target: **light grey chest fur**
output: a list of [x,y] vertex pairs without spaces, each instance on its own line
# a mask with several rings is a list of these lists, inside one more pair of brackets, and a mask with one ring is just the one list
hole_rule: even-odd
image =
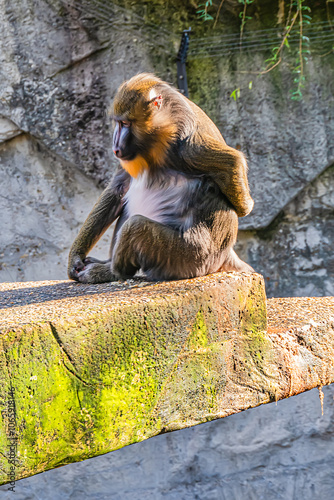
[[189,196],[189,184],[198,182],[199,181],[190,180],[183,175],[175,174],[170,175],[164,178],[163,182],[157,180],[153,182],[149,180],[146,171],[136,178],[132,178],[128,192],[125,196],[126,210],[129,217],[136,215],[142,215],[152,220],[165,224],[172,225],[189,226],[191,223],[192,215],[185,210],[184,203],[185,196]]

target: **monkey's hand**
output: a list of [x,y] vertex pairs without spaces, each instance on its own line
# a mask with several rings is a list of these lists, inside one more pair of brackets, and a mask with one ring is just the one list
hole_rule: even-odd
[[[81,274],[85,269],[86,265],[103,264],[103,262],[90,258],[85,257],[94,246],[114,220],[118,218],[122,211],[123,207],[123,197],[129,187],[130,177],[120,166],[112,180],[100,196],[98,200],[84,223],[70,250],[68,268],[68,277],[77,281],[83,281],[84,278],[80,280]],[[102,272],[100,281],[93,271],[94,278],[90,281],[84,281],[93,283],[111,281],[111,279],[106,279],[106,272]]]
[[69,278],[74,280],[79,281],[78,277],[78,273],[84,269],[85,265],[83,261],[79,255],[70,255],[69,259],[68,268],[67,273],[68,271],[68,276]]

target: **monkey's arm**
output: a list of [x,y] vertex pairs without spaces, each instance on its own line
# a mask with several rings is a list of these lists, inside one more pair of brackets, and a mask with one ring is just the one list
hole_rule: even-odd
[[193,169],[209,175],[216,183],[222,192],[232,204],[238,216],[241,217],[248,215],[253,208],[254,202],[250,195],[247,177],[247,164],[244,155],[240,152],[226,145],[225,141],[217,139],[207,135],[203,136],[197,134],[192,139],[183,143],[180,149],[181,156],[187,165],[189,169]]
[[109,185],[102,193],[83,225],[70,250],[68,265],[68,275],[70,279],[78,280],[78,273],[84,269],[85,265],[84,261],[88,253],[115,219],[120,215],[123,204],[123,197],[127,190],[129,185],[130,176],[121,168],[119,168]]

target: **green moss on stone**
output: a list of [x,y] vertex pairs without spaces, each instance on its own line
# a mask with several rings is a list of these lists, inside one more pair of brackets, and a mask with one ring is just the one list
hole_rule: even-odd
[[188,340],[188,346],[191,350],[195,349],[199,347],[207,347],[208,341],[207,333],[207,329],[203,313],[201,310],[197,314],[195,322],[190,336]]
[[[263,322],[261,308],[252,302],[260,300],[259,287],[263,286],[257,277],[247,277],[236,280],[232,277],[206,290],[197,290],[184,296],[158,299],[149,304],[142,303],[115,307],[101,307],[99,314],[94,313],[87,319],[58,320],[53,323],[44,322],[8,331],[1,336],[2,354],[0,362],[3,375],[0,396],[2,415],[0,438],[3,454],[0,458],[3,482],[7,480],[8,463],[6,458],[8,451],[6,436],[6,396],[12,384],[15,391],[19,465],[17,469],[17,478],[22,477],[110,451],[157,434],[165,429],[180,428],[216,418],[220,398],[226,384],[227,359],[226,354],[232,332],[239,328],[242,335],[253,335],[254,350],[260,352],[261,337],[255,334]],[[227,300],[234,312],[227,314]],[[246,348],[245,357],[254,355]],[[245,287],[239,288],[238,282],[243,282]],[[237,313],[240,306],[241,322]]]

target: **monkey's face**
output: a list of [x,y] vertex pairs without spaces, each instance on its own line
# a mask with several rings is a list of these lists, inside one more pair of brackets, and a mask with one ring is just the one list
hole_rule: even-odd
[[142,172],[148,168],[148,165],[152,163],[150,160],[150,153],[154,139],[154,133],[152,133],[146,128],[142,122],[142,115],[137,119],[130,120],[128,115],[123,116],[121,117],[114,117],[115,127],[113,137],[113,149],[114,153],[119,160],[122,166],[132,177],[136,177]]
[[135,177],[146,168],[154,169],[162,166],[165,160],[169,144],[173,142],[176,134],[177,126],[171,118],[168,107],[165,103],[164,92],[166,92],[166,85],[158,79],[148,74],[143,74],[135,77],[121,85],[115,97],[113,105],[113,116],[115,123],[115,128],[113,138],[113,149],[123,168]]
[[114,117],[115,126],[113,138],[113,150],[116,156],[122,161],[131,161],[151,147],[150,141],[152,130],[151,123],[152,105],[143,93],[133,90],[122,89],[116,97],[114,103]]
[[[155,106],[154,99],[150,99],[149,96],[140,95],[138,92],[135,99],[128,99],[126,102],[127,106],[123,104],[122,108],[117,101],[118,106],[114,105],[114,117],[115,127],[113,137],[113,149],[114,153],[125,169],[124,162],[130,162],[140,157],[145,159],[147,163],[150,158],[150,154],[157,141],[157,129],[154,122],[153,115],[158,112],[157,106]],[[131,105],[130,110],[128,106],[130,101]]]
[[138,152],[138,146],[136,143],[135,138],[133,132],[133,124],[130,120],[125,120],[115,119],[115,127],[113,137],[113,149],[115,156],[121,160],[129,161],[134,159]]

